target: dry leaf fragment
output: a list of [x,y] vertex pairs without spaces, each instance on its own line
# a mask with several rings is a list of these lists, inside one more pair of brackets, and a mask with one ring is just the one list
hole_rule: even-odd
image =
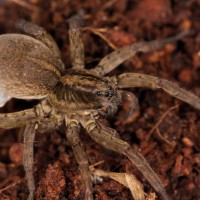
[[119,173],[104,171],[105,170],[94,169],[94,168],[92,165],[90,168],[91,173],[96,176],[104,177],[108,177],[122,184],[128,188],[129,188],[134,199],[135,200],[145,200],[145,194],[143,189],[143,185],[141,183],[134,175],[126,173]]

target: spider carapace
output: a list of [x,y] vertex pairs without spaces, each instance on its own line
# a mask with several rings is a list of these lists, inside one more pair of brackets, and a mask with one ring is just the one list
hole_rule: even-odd
[[109,117],[113,116],[116,112],[119,105],[121,101],[121,97],[120,93],[117,89],[115,84],[105,78],[100,77],[89,71],[77,69],[66,70],[66,74],[62,76],[60,80],[50,94],[48,99],[53,106],[62,111],[70,112],[88,110],[97,110],[103,114],[109,116]]

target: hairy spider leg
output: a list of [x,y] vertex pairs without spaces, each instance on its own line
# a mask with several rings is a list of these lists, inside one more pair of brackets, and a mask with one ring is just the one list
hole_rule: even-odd
[[33,23],[25,21],[26,20],[20,20],[16,23],[16,27],[17,29],[22,31],[28,35],[31,36],[36,39],[43,43],[46,46],[52,51],[59,61],[61,66],[60,65],[61,69],[59,70],[64,70],[64,65],[61,59],[60,51],[55,41],[51,35],[43,28]]
[[85,67],[84,59],[85,59],[84,51],[84,47],[82,39],[81,28],[83,21],[82,17],[82,13],[79,13],[79,14],[72,16],[69,20],[69,32],[70,50],[70,54],[72,66],[72,68],[80,69],[84,69]]
[[181,88],[176,84],[170,81],[157,77],[152,76],[150,75],[134,73],[124,73],[118,76],[110,78],[116,85],[119,88],[141,87],[153,89],[162,89],[167,93],[183,101],[189,104],[195,108],[199,110],[200,110],[200,98],[197,96]]
[[0,128],[8,129],[22,127],[22,126],[26,126],[30,121],[36,119],[37,117],[37,111],[35,111],[39,108],[37,107],[29,109],[28,109],[21,111],[10,113],[0,113]]
[[86,153],[85,152],[82,146],[82,145],[81,141],[79,137],[80,127],[79,122],[75,119],[69,119],[68,115],[65,119],[67,127],[66,134],[67,139],[72,148],[76,159],[79,165],[80,172],[81,174],[82,182],[84,186],[85,192],[85,199],[88,200],[93,200],[93,192],[92,185],[91,174],[89,168],[89,164]]
[[159,178],[152,169],[149,165],[148,163],[142,155],[134,149],[132,149],[128,143],[114,136],[116,135],[112,133],[117,131],[104,127],[98,119],[96,121],[92,115],[90,117],[89,115],[85,117],[84,121],[81,122],[83,126],[87,131],[93,140],[95,141],[102,146],[106,148],[124,155],[128,157],[133,164],[139,169],[144,176],[149,182],[156,191],[161,195],[164,200],[168,200],[170,199],[167,194],[162,183]]
[[103,58],[99,63],[92,71],[94,71],[101,76],[103,76],[107,74],[113,70],[119,65],[128,59],[133,56],[137,53],[142,52],[149,52],[157,50],[163,47],[167,44],[175,42],[185,36],[189,34],[189,31],[184,31],[179,34],[173,37],[171,37],[161,40],[156,40],[148,42],[140,42],[130,45],[120,48],[112,52]]
[[0,116],[0,127],[6,129],[16,128],[26,126],[24,134],[24,152],[23,163],[26,176],[28,184],[29,194],[28,200],[33,200],[34,198],[35,185],[34,181],[33,172],[33,167],[34,141],[36,129],[39,132],[54,130],[58,127],[58,123],[59,123],[56,117],[52,116],[46,117],[48,118],[44,117],[47,115],[48,116],[49,110],[49,106],[44,103],[45,104],[39,104],[35,107],[31,109],[27,109],[22,111],[10,113],[1,113]]
[[34,144],[35,134],[37,126],[37,122],[30,122],[26,127],[24,133],[24,148],[23,163],[26,176],[28,185],[29,193],[29,195],[28,200],[33,200],[34,198],[35,187],[34,180],[33,172],[34,156]]

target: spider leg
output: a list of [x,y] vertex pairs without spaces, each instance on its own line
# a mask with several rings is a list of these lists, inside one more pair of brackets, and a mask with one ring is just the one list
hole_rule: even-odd
[[58,47],[52,36],[43,28],[33,23],[23,20],[18,20],[16,24],[16,28],[22,31],[28,35],[31,36],[36,39],[40,41],[49,48],[58,59],[60,63],[61,67],[61,69],[64,69],[64,64],[62,62],[59,48]]
[[83,22],[81,21],[83,21],[82,17],[83,13],[80,12],[79,14],[72,16],[69,20],[69,31],[70,49],[70,53],[72,65],[72,68],[83,69],[84,69],[84,47],[82,39],[81,31],[81,27]]
[[34,159],[33,161],[34,153],[34,145],[33,147],[35,135],[37,124],[36,122],[31,122],[26,126],[24,134],[24,152],[23,163],[26,176],[28,184],[29,194],[28,200],[33,200],[34,198],[35,187],[33,173],[33,169]]
[[162,89],[169,94],[189,104],[195,108],[200,110],[200,98],[197,96],[181,88],[176,84],[170,81],[157,77],[156,77],[149,75],[134,73],[125,73],[116,77],[114,77],[110,79],[113,80],[119,89],[120,88],[139,87],[144,87],[152,89]]
[[20,127],[24,126],[30,122],[32,120],[37,119],[38,115],[37,114],[36,108],[31,108],[33,109],[27,109],[22,111],[10,113],[0,113],[0,128],[8,129]]
[[184,31],[177,35],[176,36],[161,40],[156,40],[148,42],[141,42],[126,46],[112,52],[103,58],[95,68],[93,69],[92,70],[96,72],[101,76],[103,76],[113,70],[119,65],[126,60],[133,56],[137,53],[142,52],[149,52],[157,50],[163,47],[167,44],[172,43],[178,40],[187,35],[188,35],[189,31]]
[[92,192],[92,188],[91,173],[90,173],[88,160],[85,152],[82,146],[82,144],[80,138],[79,139],[80,126],[76,120],[70,120],[66,119],[67,128],[66,135],[67,138],[73,150],[77,161],[79,165],[81,174],[82,180],[84,186],[85,192],[85,199],[88,200],[93,200]]
[[161,195],[164,200],[169,200],[169,198],[166,192],[162,183],[159,178],[155,173],[141,154],[136,150],[131,148],[129,144],[118,138],[114,136],[113,131],[110,135],[110,129],[103,126],[98,120],[92,119],[88,117],[89,118],[82,122],[83,127],[86,128],[87,131],[93,140],[100,144],[102,146],[108,149],[112,150],[121,154],[123,154],[129,158],[132,162],[141,172],[144,176],[149,182],[156,191]]

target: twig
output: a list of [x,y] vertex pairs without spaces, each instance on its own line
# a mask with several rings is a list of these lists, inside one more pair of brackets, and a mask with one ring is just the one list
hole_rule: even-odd
[[152,128],[147,135],[146,140],[147,141],[148,141],[153,132],[157,129],[158,129],[158,127],[162,122],[167,115],[173,110],[179,107],[178,103],[177,105],[174,106],[170,108],[162,115],[158,121]]
[[25,1],[21,0],[6,0],[9,2],[14,3],[20,6],[28,9],[33,11],[37,12],[41,9],[40,8]]
[[109,0],[111,1],[107,1],[102,7],[102,11],[103,10],[107,9],[111,7],[116,3],[117,3],[117,0]]
[[9,189],[17,184],[18,184],[22,181],[18,180],[12,183],[6,187],[2,189],[0,189],[0,193],[1,193]]
[[175,145],[173,144],[175,143],[171,142],[164,137],[163,136],[160,131],[158,127],[156,127],[156,132],[157,134],[160,138],[162,140],[168,144],[172,146]]
[[84,30],[88,30],[92,32],[93,34],[97,35],[103,40],[114,50],[118,49],[117,48],[107,37],[104,37],[106,36],[102,34],[102,32],[106,32],[106,29],[98,29],[89,27],[86,27],[82,29]]

